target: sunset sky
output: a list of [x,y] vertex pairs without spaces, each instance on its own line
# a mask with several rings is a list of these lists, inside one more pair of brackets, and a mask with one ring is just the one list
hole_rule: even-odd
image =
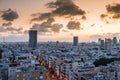
[[120,38],[120,0],[0,0],[0,42],[3,41],[3,37],[5,37],[5,40],[9,42],[18,41],[28,41],[28,35],[27,31],[30,29],[37,29],[38,31],[38,41],[72,41],[72,37],[75,36],[79,36],[79,40],[80,42],[93,41],[97,40],[98,38],[102,38],[104,39],[105,37],[110,38],[117,36],[116,37]]

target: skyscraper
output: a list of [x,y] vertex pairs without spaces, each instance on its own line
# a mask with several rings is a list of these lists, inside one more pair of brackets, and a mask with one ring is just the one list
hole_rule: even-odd
[[115,37],[113,37],[112,43],[113,45],[117,45],[117,38]]
[[105,50],[106,50],[111,52],[112,42],[112,40],[108,38],[108,40],[106,37],[105,42]]
[[32,48],[36,48],[37,46],[37,30],[29,30],[29,47]]
[[101,49],[104,49],[104,39],[103,41],[100,37],[98,40],[98,44],[99,44]]
[[101,40],[103,39],[99,38],[98,41],[99,46],[101,44]]
[[73,46],[77,46],[78,44],[78,36],[74,36],[73,39]]

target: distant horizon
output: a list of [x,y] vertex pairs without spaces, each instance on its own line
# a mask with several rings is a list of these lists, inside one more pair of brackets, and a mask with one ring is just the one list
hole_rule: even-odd
[[[58,41],[61,42],[65,42],[72,43],[73,42],[73,38],[69,39],[71,40],[44,40],[40,39],[42,40],[37,40],[38,44],[40,42],[54,42]],[[13,37],[10,41],[10,39],[7,40],[5,37],[5,42],[9,42],[7,43],[12,42],[10,43],[19,42],[27,42],[28,43],[29,42],[29,38],[26,40],[21,41],[23,40],[13,40]],[[94,42],[98,42],[98,40],[99,38],[98,38],[94,40],[90,40],[86,41],[80,40],[80,38],[77,39],[79,39],[78,43],[82,43],[86,42],[84,43]],[[2,37],[2,40],[0,37],[0,43],[4,42]],[[113,39],[113,37],[106,37],[106,38]],[[116,37],[119,43],[120,38]],[[105,40],[105,38],[101,38],[103,40]],[[73,35],[73,37],[74,37],[74,36]],[[15,39],[15,38],[14,37],[14,39]]]
[[[36,29],[38,32],[38,37],[39,41],[58,41],[56,40],[63,41],[71,41],[72,43],[72,36],[78,36],[80,42],[83,41],[87,42],[90,41],[95,41],[99,38],[112,37],[116,36],[116,37],[120,38],[120,0],[94,0],[90,1],[84,0],[0,0],[0,41],[2,41],[2,37],[5,36],[7,41],[27,41],[28,39],[28,30],[32,29]],[[25,5],[28,4],[29,2],[29,5]]]

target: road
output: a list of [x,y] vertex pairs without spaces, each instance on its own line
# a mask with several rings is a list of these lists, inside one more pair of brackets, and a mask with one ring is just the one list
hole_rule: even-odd
[[37,59],[41,65],[45,66],[46,70],[47,68],[46,73],[46,80],[68,80],[68,78],[64,76],[65,75],[60,72],[59,71],[59,75],[57,75],[56,70],[52,67],[54,66],[50,67],[49,67],[47,63],[45,62],[46,61],[41,58],[41,57],[37,57]]

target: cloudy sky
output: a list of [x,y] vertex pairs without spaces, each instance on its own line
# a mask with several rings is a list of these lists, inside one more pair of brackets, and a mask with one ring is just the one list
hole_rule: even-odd
[[28,35],[27,31],[30,29],[37,29],[38,31],[38,41],[57,41],[55,40],[62,41],[72,41],[72,37],[75,36],[79,36],[79,40],[80,42],[87,41],[91,41],[96,40],[101,37],[102,38],[109,37],[111,38],[115,36],[119,38],[120,34],[120,0],[0,0],[0,43],[3,39],[4,36],[7,42],[8,41],[27,41],[28,39]]

